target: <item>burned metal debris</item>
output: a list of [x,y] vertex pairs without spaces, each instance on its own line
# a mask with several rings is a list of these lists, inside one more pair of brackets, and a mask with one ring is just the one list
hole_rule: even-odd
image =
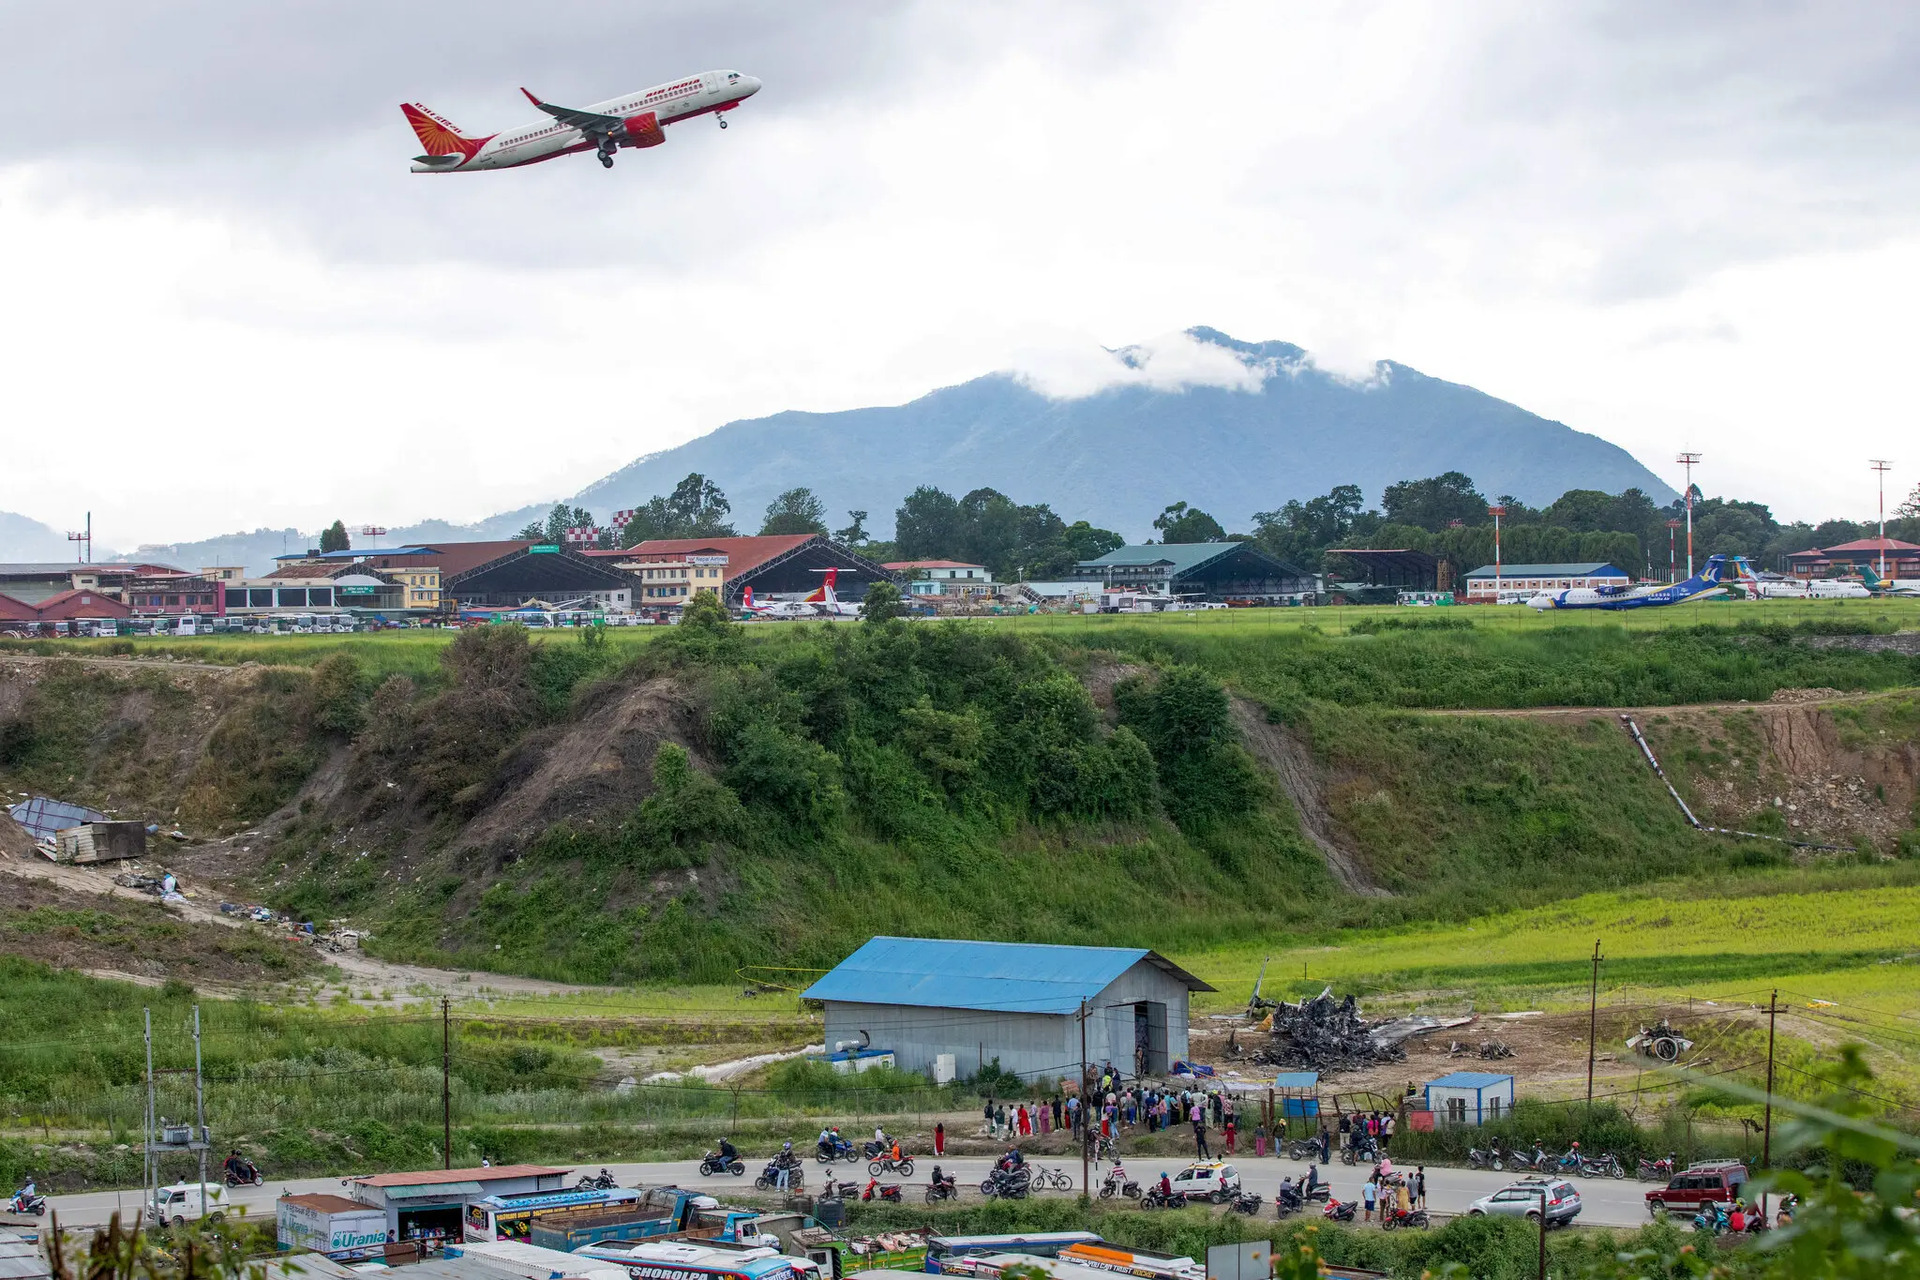
[[1323,1071],[1360,1069],[1379,1062],[1404,1060],[1405,1053],[1396,1040],[1376,1033],[1387,1023],[1369,1023],[1361,1017],[1353,995],[1336,1001],[1329,986],[1319,996],[1294,1004],[1256,999],[1258,1005],[1271,1011],[1259,1026],[1270,1033],[1270,1042],[1254,1051],[1254,1060],[1281,1068]]

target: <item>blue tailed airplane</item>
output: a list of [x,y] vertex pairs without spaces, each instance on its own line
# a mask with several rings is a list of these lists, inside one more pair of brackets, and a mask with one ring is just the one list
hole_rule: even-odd
[[1725,593],[1722,582],[1727,556],[1717,554],[1710,557],[1700,572],[1685,581],[1665,586],[1582,588],[1540,593],[1527,602],[1535,610],[1558,609],[1596,609],[1619,610],[1674,605]]

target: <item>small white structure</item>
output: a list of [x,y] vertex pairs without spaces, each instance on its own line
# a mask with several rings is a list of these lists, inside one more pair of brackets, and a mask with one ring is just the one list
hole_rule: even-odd
[[384,1210],[336,1195],[321,1193],[283,1195],[276,1203],[277,1242],[284,1248],[309,1250],[316,1253],[331,1254],[382,1250],[389,1239]]
[[1514,1079],[1512,1075],[1460,1070],[1430,1081],[1425,1090],[1426,1107],[1433,1115],[1436,1126],[1469,1124],[1477,1126],[1510,1114],[1514,1104]]

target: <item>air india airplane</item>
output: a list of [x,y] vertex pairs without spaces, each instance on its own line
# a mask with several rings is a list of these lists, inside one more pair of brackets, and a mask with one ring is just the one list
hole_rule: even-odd
[[617,148],[648,148],[665,142],[664,126],[707,114],[715,115],[721,128],[728,126],[724,115],[761,89],[760,80],[737,72],[721,70],[701,73],[577,110],[544,102],[523,88],[528,100],[551,119],[500,133],[477,137],[465,135],[443,117],[418,103],[402,104],[402,110],[427,153],[414,159],[412,173],[444,173],[517,167],[592,149],[605,167],[611,168]]

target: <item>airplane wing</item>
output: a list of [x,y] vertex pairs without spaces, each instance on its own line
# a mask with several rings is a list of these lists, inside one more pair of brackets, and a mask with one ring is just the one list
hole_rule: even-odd
[[624,122],[618,117],[558,106],[544,102],[523,87],[522,92],[534,106],[563,123],[590,134],[602,134],[612,132]]

